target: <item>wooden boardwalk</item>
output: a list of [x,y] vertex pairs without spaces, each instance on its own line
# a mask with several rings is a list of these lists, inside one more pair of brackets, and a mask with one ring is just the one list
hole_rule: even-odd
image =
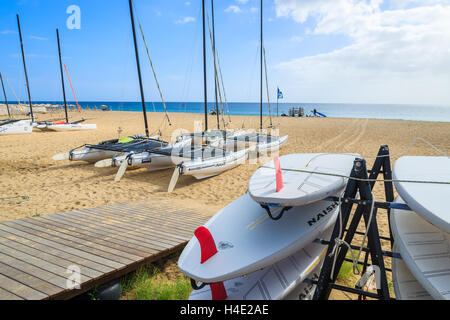
[[[183,202],[164,199],[151,199],[131,203],[117,204],[90,209],[79,210],[11,221],[0,223],[0,300],[68,299],[87,291],[95,286],[102,285],[135,270],[141,265],[161,258],[182,247],[192,236],[195,229],[207,221],[214,212],[203,212]],[[80,271],[81,289],[68,289],[67,282],[75,265]]]

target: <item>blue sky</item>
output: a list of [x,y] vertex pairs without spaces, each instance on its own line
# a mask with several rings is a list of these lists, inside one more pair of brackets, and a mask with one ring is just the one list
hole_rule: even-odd
[[[446,22],[450,19],[449,1],[427,0],[332,0],[264,0],[265,44],[267,55],[271,99],[274,100],[277,84],[283,91],[287,102],[419,103],[450,104],[448,73],[450,69],[450,37]],[[26,94],[15,15],[20,15],[31,90],[32,100],[61,100],[61,93],[55,28],[60,28],[63,59],[67,66],[79,100],[84,101],[138,101],[139,95],[128,5],[128,0],[57,0],[17,0],[0,2],[0,70],[7,78],[21,100]],[[201,0],[134,0],[138,16],[141,22],[166,101],[203,101],[202,69]],[[215,0],[217,50],[220,57],[228,101],[259,101],[259,0]],[[142,42],[139,36],[140,52],[146,99],[160,101]],[[65,26],[69,15],[65,11],[72,4],[81,8],[81,30],[70,30]],[[209,82],[209,100],[213,98],[212,58],[210,53],[208,60]],[[16,100],[8,87],[8,99]],[[72,100],[70,88],[66,82],[69,100]]]

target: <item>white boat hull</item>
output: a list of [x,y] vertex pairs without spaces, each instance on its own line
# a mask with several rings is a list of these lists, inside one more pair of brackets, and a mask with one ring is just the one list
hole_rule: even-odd
[[[151,171],[161,170],[171,168],[186,160],[185,158],[178,158],[179,162],[175,163],[171,156],[149,152],[143,152],[129,155],[123,155],[117,156],[112,159],[111,165],[114,167],[120,167],[125,160],[128,161],[128,168],[146,168]],[[189,138],[171,145],[170,144],[161,150],[168,150],[172,148],[176,150],[180,150],[184,147],[188,147],[191,143],[191,139]]]
[[117,151],[104,150],[94,149],[88,147],[84,147],[84,148],[80,150],[76,150],[69,153],[69,160],[72,161],[84,161],[92,163],[94,163],[98,161],[110,158],[112,158],[117,155]]
[[94,130],[98,128],[96,124],[77,124],[73,123],[75,124],[39,124],[35,127],[43,131],[54,131],[58,132],[73,131]]
[[31,121],[29,120],[22,120],[18,121],[6,124],[0,126],[0,135],[10,135],[23,134],[27,134],[32,133],[33,126]]
[[173,164],[180,163],[180,167],[180,171],[182,175],[187,175],[195,177],[197,179],[203,179],[214,176],[218,175],[239,165],[244,163],[247,158],[248,153],[248,149],[246,149],[221,157],[202,160],[195,160],[181,163],[184,158],[176,157],[172,157]]

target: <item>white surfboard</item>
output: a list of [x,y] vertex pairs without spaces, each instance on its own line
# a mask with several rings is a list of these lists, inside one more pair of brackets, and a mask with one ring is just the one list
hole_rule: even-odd
[[[392,231],[396,245],[405,263],[413,275],[434,299],[450,299],[450,234],[444,232],[426,221],[412,211],[394,209],[391,213],[390,218]],[[400,197],[395,201],[399,203],[405,203]]]
[[232,279],[252,273],[286,258],[308,245],[320,234],[335,223],[339,204],[327,201],[322,201],[302,207],[295,207],[285,212],[282,218],[276,221],[270,219],[266,211],[247,194],[245,194],[220,211],[204,225],[210,232],[216,244],[218,252],[201,265],[201,249],[197,238],[193,237],[182,252],[178,262],[179,269],[186,275],[192,279],[206,283],[212,283]]
[[[432,296],[431,296],[417,280],[408,268],[402,259],[398,259],[394,258],[392,261],[392,281],[394,285],[394,289],[397,300],[433,300]],[[398,252],[398,249],[396,245],[394,245],[394,252]]]
[[[450,184],[429,184],[405,182],[394,182],[398,193],[407,204],[411,208],[420,216],[437,227],[450,234],[450,211],[445,200],[450,196]],[[393,178],[397,180],[410,180],[433,181],[450,182],[450,158],[444,157],[406,156],[398,159],[395,163],[393,170]]]
[[[227,295],[227,300],[278,300],[287,298],[294,299],[298,299],[302,292],[305,297],[310,290],[305,290],[310,286],[302,282],[307,278],[320,266],[326,253],[327,246],[317,243],[311,243],[291,256],[261,270],[255,272],[249,275],[225,281],[224,284]],[[212,298],[210,286],[206,285],[202,290],[193,290],[189,298],[191,300],[209,300]],[[331,227],[319,237],[326,240],[330,239],[332,231]]]
[[355,159],[360,156],[356,154],[290,154],[279,158],[282,173],[283,187],[279,192],[276,192],[276,174],[273,160],[258,169],[249,180],[248,189],[250,195],[256,202],[271,206],[300,206],[318,201],[330,196],[334,196],[343,191],[347,183],[347,179],[342,177],[300,172],[294,170],[304,170],[314,172],[335,174],[349,176]]

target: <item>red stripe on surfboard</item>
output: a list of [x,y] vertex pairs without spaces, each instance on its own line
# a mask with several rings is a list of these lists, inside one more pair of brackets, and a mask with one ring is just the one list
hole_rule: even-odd
[[223,282],[217,282],[219,283],[214,283],[210,284],[210,287],[212,295],[212,300],[225,300],[227,297],[226,289],[225,288]]
[[279,157],[277,157],[274,159],[274,163],[276,174],[276,192],[280,192],[283,187],[283,182],[281,168],[280,164]]

